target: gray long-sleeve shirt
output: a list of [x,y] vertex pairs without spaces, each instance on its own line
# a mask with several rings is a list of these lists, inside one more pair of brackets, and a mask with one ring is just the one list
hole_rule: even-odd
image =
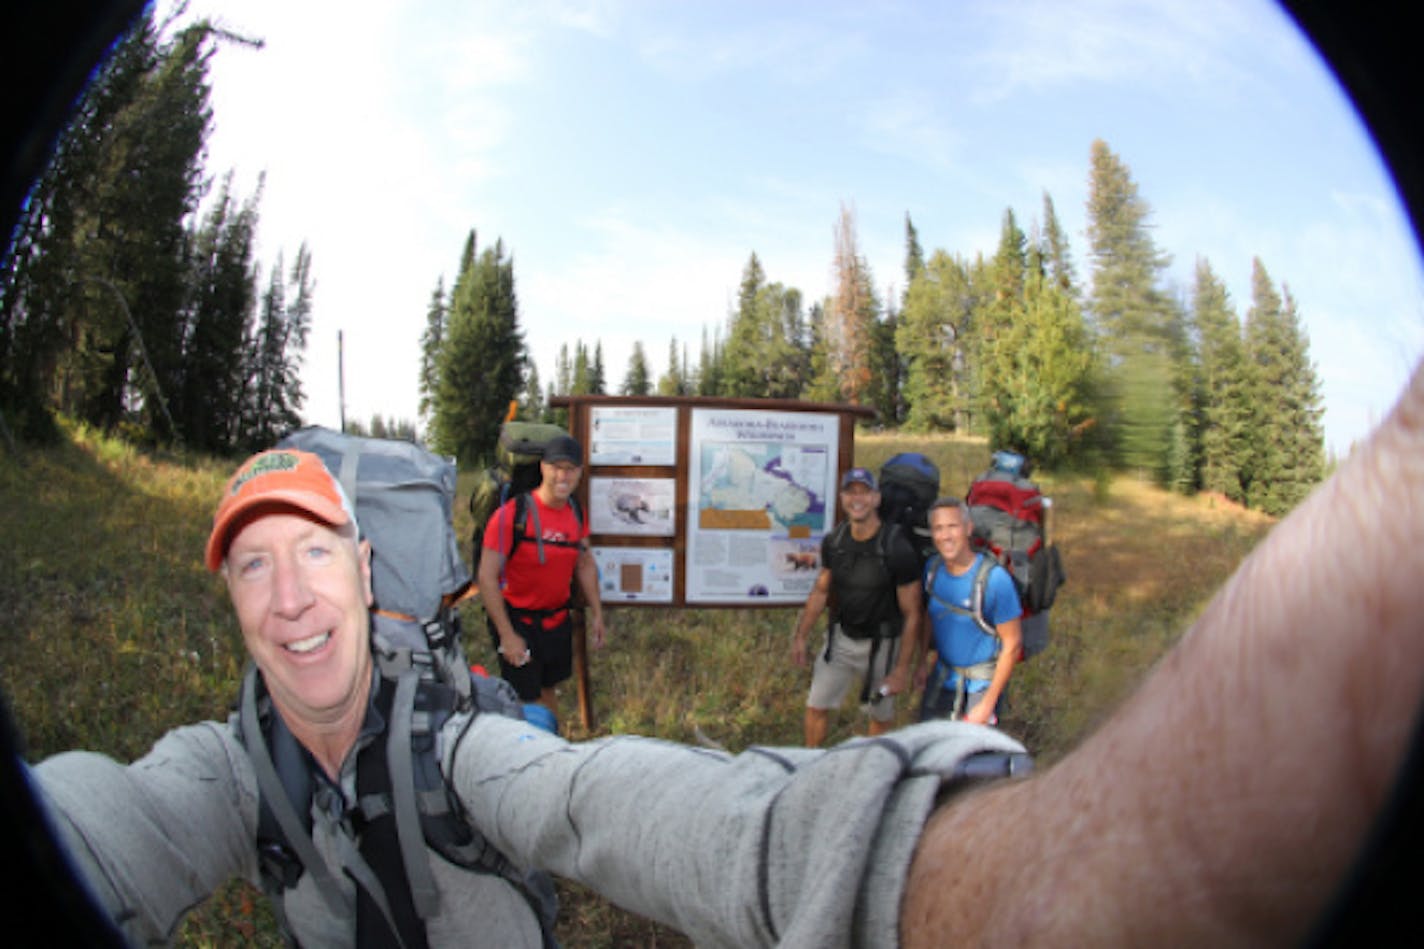
[[[994,730],[960,723],[934,722],[820,751],[795,748],[751,749],[736,757],[645,738],[618,737],[573,745],[525,723],[489,714],[451,720],[442,736],[444,766],[474,825],[518,865],[541,867],[589,886],[624,908],[677,927],[703,946],[888,946],[898,944],[898,915],[911,855],[936,795],[958,761],[978,751],[1022,751],[1020,744]],[[173,730],[132,766],[84,751],[58,755],[35,767],[34,778],[83,876],[121,930],[136,944],[167,941],[187,911],[235,875],[257,883],[257,790],[251,765],[230,724],[210,722]],[[431,945],[539,946],[539,929],[523,897],[500,877],[465,871],[432,857],[441,911],[426,927]],[[329,908],[305,877],[285,900],[289,923],[304,945],[353,945],[355,914]],[[314,839],[329,858],[350,842],[328,808],[313,800]],[[342,896],[354,907],[355,891],[347,882]]]

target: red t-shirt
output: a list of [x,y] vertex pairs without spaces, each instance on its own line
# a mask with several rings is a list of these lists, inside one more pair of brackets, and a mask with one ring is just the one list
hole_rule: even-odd
[[[588,536],[587,525],[581,525],[571,503],[557,509],[546,506],[535,492],[530,492],[523,538],[510,558],[515,516],[515,498],[507,502],[492,515],[484,534],[483,547],[503,553],[507,558],[501,575],[501,588],[505,600],[510,606],[530,610],[555,610],[568,602],[574,571],[579,555],[578,543]],[[544,563],[540,563],[540,546],[535,535],[536,523],[542,534]]]

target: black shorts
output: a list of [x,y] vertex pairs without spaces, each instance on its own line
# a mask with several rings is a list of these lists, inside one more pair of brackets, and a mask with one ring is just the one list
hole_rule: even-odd
[[555,686],[572,676],[572,624],[569,612],[565,609],[559,622],[551,628],[544,628],[544,616],[508,608],[509,617],[515,632],[523,638],[531,653],[529,662],[518,667],[508,662],[499,650],[499,634],[492,621],[488,625],[491,641],[499,661],[501,676],[513,686],[520,699],[527,702],[537,701],[543,689]]

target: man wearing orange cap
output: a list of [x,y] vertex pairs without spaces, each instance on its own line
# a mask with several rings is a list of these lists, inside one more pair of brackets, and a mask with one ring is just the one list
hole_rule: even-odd
[[372,681],[372,657],[368,635],[369,610],[373,603],[369,542],[361,539],[351,503],[317,456],[294,450],[276,450],[256,456],[233,476],[219,503],[204,559],[209,570],[222,572],[246,643],[273,703],[299,742],[311,752],[328,776],[335,777],[361,726]]

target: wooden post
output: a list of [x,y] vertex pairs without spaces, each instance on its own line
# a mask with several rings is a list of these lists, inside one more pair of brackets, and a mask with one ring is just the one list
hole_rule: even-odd
[[594,724],[589,677],[585,614],[583,607],[571,607],[570,614],[574,669],[579,709],[582,725],[586,732],[592,732]]

